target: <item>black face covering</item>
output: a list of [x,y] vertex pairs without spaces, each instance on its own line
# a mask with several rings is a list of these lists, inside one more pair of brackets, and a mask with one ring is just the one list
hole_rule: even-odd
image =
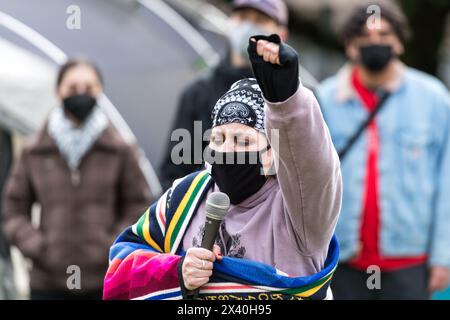
[[63,101],[64,110],[69,113],[81,122],[84,122],[89,115],[92,111],[96,104],[96,99],[86,94],[80,95],[75,95],[65,98]]
[[392,47],[389,45],[370,45],[368,46],[364,46],[360,47],[360,51],[361,63],[369,70],[373,72],[379,72],[383,70],[387,65],[391,59],[393,55],[392,51]]
[[212,166],[211,174],[214,181],[218,186],[220,190],[228,195],[232,204],[238,204],[258,191],[265,183],[267,179],[262,170],[262,164],[259,157],[267,150],[255,152],[232,152],[224,153],[215,151],[210,149],[213,159],[207,160]]

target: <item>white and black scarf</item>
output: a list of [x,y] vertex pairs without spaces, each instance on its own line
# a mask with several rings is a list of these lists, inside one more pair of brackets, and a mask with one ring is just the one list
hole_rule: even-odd
[[108,121],[107,118],[98,107],[96,107],[81,126],[77,127],[65,114],[62,107],[57,107],[49,114],[48,129],[49,134],[55,142],[60,152],[67,162],[70,169],[74,170],[78,168],[84,155],[90,150],[92,146],[97,140],[108,125]]

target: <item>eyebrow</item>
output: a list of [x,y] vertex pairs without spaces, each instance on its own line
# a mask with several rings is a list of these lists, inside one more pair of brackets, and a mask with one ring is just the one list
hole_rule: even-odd
[[214,130],[216,131],[212,131],[210,134],[211,138],[213,136],[221,135],[224,135],[223,131],[219,130]]
[[236,137],[240,137],[255,138],[255,134],[253,133],[249,133],[241,131],[232,132],[234,133],[232,134]]

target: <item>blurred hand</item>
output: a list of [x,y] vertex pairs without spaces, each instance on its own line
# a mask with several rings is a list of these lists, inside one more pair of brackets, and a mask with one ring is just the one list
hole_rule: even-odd
[[262,57],[263,57],[264,61],[269,62],[273,64],[276,64],[281,65],[279,55],[280,45],[275,43],[264,40],[261,39],[257,41],[256,39],[252,38],[251,37],[251,41],[256,43],[257,47],[256,48],[257,54]]
[[190,291],[194,290],[200,287],[209,282],[210,277],[212,276],[213,270],[213,263],[216,259],[221,261],[222,257],[220,250],[220,246],[214,245],[213,251],[201,248],[191,248],[187,250],[186,255],[183,262],[182,269],[182,274],[185,288]]
[[430,292],[433,292],[443,290],[447,288],[450,282],[450,269],[446,267],[438,266],[432,266],[430,270],[429,289]]

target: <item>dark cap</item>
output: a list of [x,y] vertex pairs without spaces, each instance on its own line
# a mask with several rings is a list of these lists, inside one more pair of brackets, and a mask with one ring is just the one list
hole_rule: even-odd
[[267,15],[276,21],[278,24],[286,26],[288,25],[288,10],[287,6],[283,0],[233,0],[232,6],[234,10],[242,8],[252,8],[260,11]]

